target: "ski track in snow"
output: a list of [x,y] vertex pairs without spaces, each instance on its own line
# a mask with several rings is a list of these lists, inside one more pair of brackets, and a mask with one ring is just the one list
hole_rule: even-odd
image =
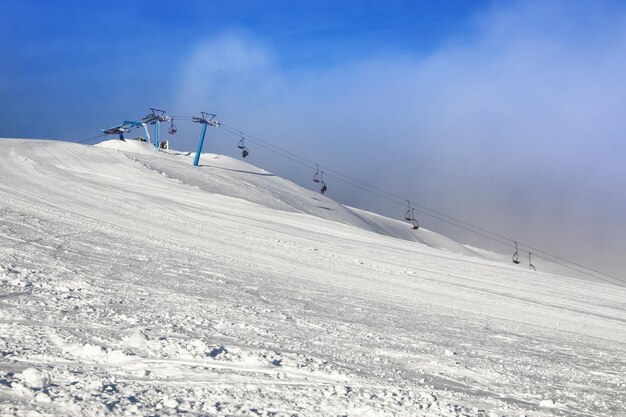
[[[189,167],[192,156],[150,152],[134,142],[121,150],[55,142],[0,140],[0,416],[81,415],[400,416],[626,416],[626,289],[612,285],[521,269],[477,256],[463,256],[372,232],[393,234],[394,223],[371,223],[376,216],[357,212],[249,165],[223,157],[203,155],[204,167]],[[421,230],[414,241],[453,245],[448,239]]]

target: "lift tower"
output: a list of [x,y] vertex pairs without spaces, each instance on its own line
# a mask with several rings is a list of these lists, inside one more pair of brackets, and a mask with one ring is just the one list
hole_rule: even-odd
[[155,124],[155,149],[158,150],[159,146],[159,130],[160,122],[172,122],[173,118],[165,113],[166,111],[151,107],[151,112],[142,119],[142,122],[148,124]]
[[207,126],[218,127],[220,126],[220,122],[215,119],[216,115],[204,112],[201,112],[201,117],[195,117],[197,116],[192,117],[192,121],[196,123],[200,123],[202,126],[201,132],[197,149],[194,161],[194,166],[198,166],[198,164],[203,145],[204,139],[206,134]]

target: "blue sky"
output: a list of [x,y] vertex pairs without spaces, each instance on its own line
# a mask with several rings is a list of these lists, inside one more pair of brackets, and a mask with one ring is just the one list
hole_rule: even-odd
[[[419,54],[428,53],[451,32],[462,33],[468,24],[467,17],[478,9],[481,3],[454,1],[442,6],[435,1],[421,2],[308,2],[276,1],[272,2],[240,1],[218,2],[196,1],[175,2],[167,1],[57,1],[4,0],[0,6],[0,51],[5,58],[0,69],[3,81],[0,85],[3,99],[11,101],[13,110],[4,114],[2,134],[10,136],[30,136],[64,138],[91,134],[84,128],[99,119],[106,123],[118,113],[112,107],[132,110],[138,99],[166,107],[178,84],[181,68],[198,45],[227,33],[237,33],[258,38],[275,50],[276,64],[284,71],[330,67],[394,49]],[[37,126],[32,121],[32,103],[40,103],[36,107],[43,122]]]
[[[626,139],[626,3],[617,1],[361,1],[321,2],[275,1],[267,2],[55,1],[3,0],[0,4],[0,137],[28,137],[74,140],[89,137],[124,118],[141,118],[151,105],[165,108],[175,115],[191,115],[202,110],[217,113],[222,120],[294,152],[432,208],[549,251],[617,274],[624,270],[619,261],[626,246]],[[396,217],[403,210],[361,192],[334,182],[329,193],[347,203]],[[253,147],[250,161],[308,186],[310,172]],[[198,128],[182,121],[172,143],[180,149],[195,149]],[[232,137],[217,130],[206,144],[205,150],[236,155]],[[476,238],[425,217],[421,224],[466,242],[476,243]]]

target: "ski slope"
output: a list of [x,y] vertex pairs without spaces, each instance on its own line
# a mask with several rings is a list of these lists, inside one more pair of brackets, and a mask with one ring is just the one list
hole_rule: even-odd
[[[395,238],[422,243],[434,248],[459,254],[511,264],[511,254],[504,255],[463,245],[453,240],[423,228],[412,230],[406,222],[393,219],[360,209],[342,205],[329,198],[323,196],[240,160],[221,155],[211,154],[203,154],[200,164],[205,170],[199,170],[191,164],[195,154],[161,150],[158,154],[150,145],[137,141],[108,140],[95,146],[118,150],[148,168],[206,191],[238,198],[278,210],[308,214],[325,219],[339,222]],[[538,258],[533,262],[540,270],[565,275],[576,273],[576,271]],[[517,268],[528,268],[527,263],[521,263]],[[588,276],[577,274],[588,280]]]
[[0,415],[120,415],[411,416],[626,416],[626,288],[559,275],[531,271],[502,262],[510,257],[474,250],[427,230],[410,231],[405,223],[344,206],[244,162],[218,155],[202,154],[201,167],[191,167],[192,155],[155,151],[141,142],[109,141],[96,146],[6,139],[0,145]]

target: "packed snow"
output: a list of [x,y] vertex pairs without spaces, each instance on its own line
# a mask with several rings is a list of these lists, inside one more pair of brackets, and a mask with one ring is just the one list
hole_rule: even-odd
[[537,264],[537,272],[508,263],[509,256],[469,248],[423,228],[413,232],[407,224],[343,205],[256,167],[222,155],[202,154],[200,167],[192,167],[193,154],[155,150],[138,141],[111,141],[95,146],[58,142],[0,139],[0,416],[198,415],[217,416],[626,416],[626,289],[620,286],[543,272],[559,266]]

